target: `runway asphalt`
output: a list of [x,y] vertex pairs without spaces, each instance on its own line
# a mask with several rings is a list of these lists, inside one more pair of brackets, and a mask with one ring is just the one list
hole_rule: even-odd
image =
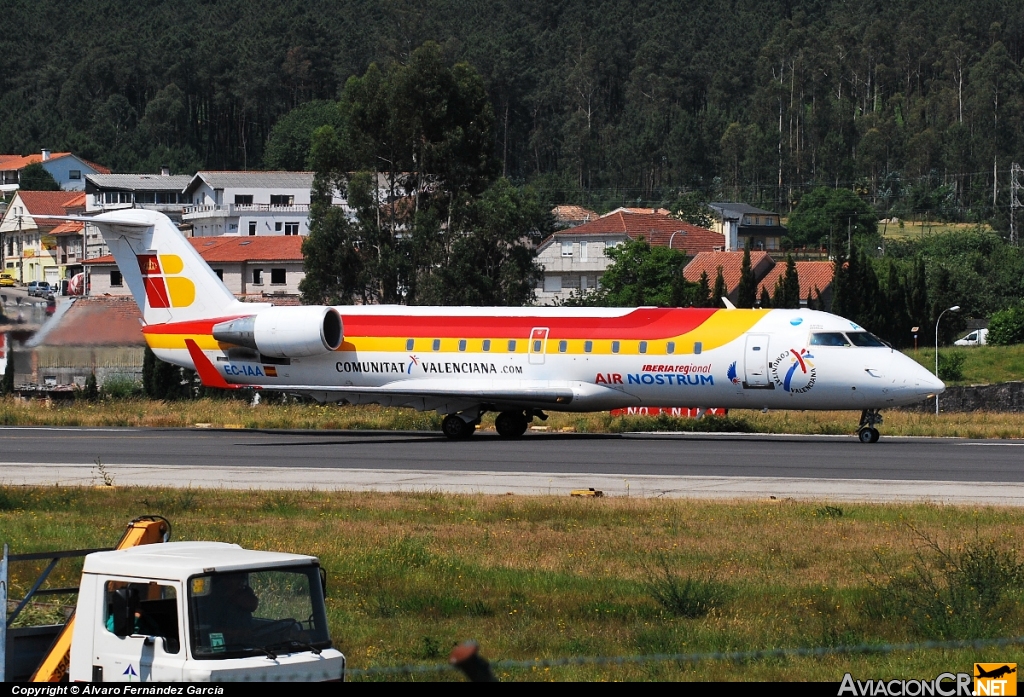
[[878,444],[863,444],[851,437],[720,434],[611,434],[605,435],[530,433],[520,440],[506,441],[482,432],[467,440],[453,442],[436,433],[360,431],[258,431],[246,430],[19,428],[0,428],[4,466],[0,481],[9,484],[50,483],[99,484],[98,460],[118,484],[252,488],[287,488],[474,491],[504,493],[562,493],[569,488],[595,486],[613,494],[756,498],[768,496],[823,499],[900,500],[1024,505],[1024,440],[981,440],[884,437]]

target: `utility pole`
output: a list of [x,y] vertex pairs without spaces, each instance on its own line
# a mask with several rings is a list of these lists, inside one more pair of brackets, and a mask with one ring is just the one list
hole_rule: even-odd
[[1011,166],[1010,201],[1010,244],[1016,246],[1019,242],[1019,235],[1016,224],[1016,211],[1022,207],[1018,194],[1022,186],[1021,181],[1019,177],[1024,171],[1018,163],[1013,162]]

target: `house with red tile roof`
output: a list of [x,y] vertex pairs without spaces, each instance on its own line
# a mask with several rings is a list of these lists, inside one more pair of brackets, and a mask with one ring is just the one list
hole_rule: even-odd
[[140,381],[146,345],[141,330],[141,313],[131,297],[86,297],[60,303],[57,310],[29,340],[11,352],[14,362],[15,388],[24,393],[39,390],[50,392],[72,391],[75,387],[83,387],[89,375],[94,373],[100,386],[111,376],[123,376]]
[[20,185],[20,172],[29,165],[39,163],[56,181],[64,191],[82,191],[85,187],[85,176],[92,174],[110,174],[110,169],[68,152],[53,153],[47,149],[43,149],[40,153],[28,155],[10,155],[0,154],[0,191],[8,192],[17,190]]
[[619,209],[610,213],[575,227],[556,232],[540,243],[537,249],[539,263],[544,269],[543,284],[535,290],[538,301],[545,304],[569,298],[573,292],[584,293],[597,287],[601,277],[611,261],[605,250],[630,240],[643,239],[653,246],[668,247],[692,255],[723,248],[724,237],[714,232],[677,219],[660,212],[635,213],[627,209]]
[[[809,294],[816,299],[819,295],[826,308],[831,306],[832,288],[834,273],[834,264],[830,261],[795,261],[800,290],[801,305],[805,305]],[[763,289],[767,290],[769,296],[773,296],[776,285],[785,274],[786,266],[785,261],[779,261],[759,282],[757,292],[759,299]]]
[[[709,251],[698,254],[684,267],[683,275],[685,279],[692,282],[698,282],[703,271],[707,274],[709,286],[713,290],[719,267],[721,267],[728,297],[735,304],[738,298],[738,292],[744,252]],[[760,281],[776,266],[775,260],[767,253],[762,251],[752,251],[751,256],[751,267],[754,273],[755,280]]]
[[[223,236],[219,237],[193,237],[188,240],[233,294],[241,298],[291,305],[299,294],[298,286],[305,274],[303,268],[302,244],[304,237],[258,236],[252,237]],[[112,257],[108,255],[86,261],[90,280],[90,296],[125,296],[131,293]]]
[[600,216],[595,212],[578,205],[557,205],[552,210],[552,214],[555,220],[555,225],[560,228],[569,228],[578,226],[596,219]]
[[85,194],[77,191],[18,191],[15,194],[0,222],[0,239],[2,246],[0,253],[0,266],[20,283],[45,280],[54,286],[81,270],[83,233],[81,225],[58,220],[35,217],[51,215],[62,216],[79,214],[85,211]]

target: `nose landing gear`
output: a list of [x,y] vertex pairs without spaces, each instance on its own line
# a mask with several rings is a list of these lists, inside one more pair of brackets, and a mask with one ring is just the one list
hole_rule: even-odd
[[874,443],[878,441],[880,436],[879,432],[875,426],[881,424],[883,419],[878,409],[866,409],[862,411],[860,422],[858,429],[858,437],[861,443]]

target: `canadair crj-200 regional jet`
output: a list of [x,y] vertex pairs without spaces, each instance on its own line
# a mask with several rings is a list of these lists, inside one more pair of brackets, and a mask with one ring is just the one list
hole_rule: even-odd
[[280,307],[238,301],[166,216],[154,211],[132,209],[107,212],[85,219],[99,229],[144,316],[144,339],[161,360],[196,370],[205,385],[222,388],[249,387],[307,395],[320,402],[375,403],[444,413],[443,432],[452,439],[470,437],[485,411],[497,412],[496,427],[501,437],[520,437],[532,419],[546,411],[591,412],[634,406],[862,411],[859,433],[862,442],[878,441],[879,409],[915,403],[944,390],[944,385],[924,368],[849,320],[823,312],[804,310],[505,307],[320,306]]

